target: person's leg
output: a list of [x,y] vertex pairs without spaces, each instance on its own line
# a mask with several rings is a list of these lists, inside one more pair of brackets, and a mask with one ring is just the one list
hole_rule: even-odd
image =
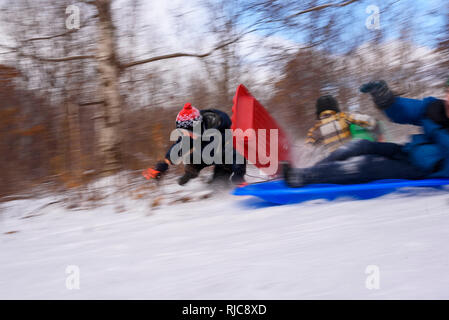
[[178,181],[179,184],[182,185],[186,184],[188,181],[198,176],[200,171],[205,167],[207,166],[203,164],[186,164],[184,167],[184,174]]
[[401,159],[403,154],[401,145],[393,143],[379,142],[374,142],[366,140],[353,140],[342,146],[333,152],[328,156],[324,159],[318,162],[317,164],[327,163],[329,162],[346,160],[353,157],[364,155],[377,155],[393,159]]
[[351,158],[345,161],[335,161],[317,164],[309,168],[300,169],[292,168],[287,168],[283,175],[287,184],[292,187],[299,187],[310,184],[330,183],[335,184],[354,184],[367,182],[384,179],[421,179],[425,178],[427,174],[421,171],[404,160],[395,160],[379,156],[369,155],[365,155]]
[[234,160],[234,162],[232,165],[232,170],[233,174],[231,179],[234,184],[240,184],[245,182],[246,168],[246,159],[242,157],[243,163],[236,163],[239,161]]
[[218,164],[214,166],[214,168],[213,175],[211,180],[210,183],[229,183],[229,180],[232,173],[232,165],[220,164]]
[[237,165],[233,166],[233,174],[231,180],[234,184],[238,185],[245,182],[246,166],[245,164],[241,165]]

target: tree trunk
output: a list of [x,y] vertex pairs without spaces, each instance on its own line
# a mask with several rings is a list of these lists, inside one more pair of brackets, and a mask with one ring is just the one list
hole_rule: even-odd
[[70,153],[71,171],[72,177],[79,180],[82,174],[83,166],[83,161],[81,151],[81,136],[79,119],[79,106],[75,104],[68,102],[68,115],[69,137]]
[[103,161],[103,166],[101,171],[104,175],[108,175],[118,171],[121,167],[120,146],[121,140],[120,136],[121,110],[121,98],[119,88],[119,66],[116,58],[114,30],[111,13],[111,0],[98,0],[95,2],[98,12],[98,39],[97,58],[101,89],[104,101],[103,106],[96,130],[98,137],[98,150]]

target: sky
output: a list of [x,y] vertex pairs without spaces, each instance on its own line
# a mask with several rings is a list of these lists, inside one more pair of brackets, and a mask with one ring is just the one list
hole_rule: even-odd
[[[369,37],[374,32],[366,28],[366,22],[372,14],[372,12],[367,13],[368,6],[377,6],[380,11],[379,19],[380,27],[385,34],[387,40],[391,40],[399,37],[399,29],[409,22],[415,28],[413,41],[418,45],[434,48],[437,42],[435,35],[444,27],[444,6],[447,13],[449,4],[446,0],[397,0],[396,2],[375,0],[361,0],[343,8],[331,9],[341,13],[341,19],[347,19],[348,23],[341,31],[341,35],[343,39],[349,39],[364,33]],[[284,32],[278,32],[276,36],[299,43],[305,42],[304,35],[300,32],[294,30],[290,33]],[[312,18],[310,14],[306,14],[297,18],[298,21],[306,25],[310,23]],[[323,0],[319,3],[328,3],[332,1]]]

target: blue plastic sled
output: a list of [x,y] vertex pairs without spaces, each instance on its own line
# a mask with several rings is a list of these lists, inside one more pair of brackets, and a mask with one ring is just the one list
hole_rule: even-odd
[[233,195],[244,196],[255,196],[272,203],[281,204],[286,204],[297,203],[317,199],[322,199],[333,200],[340,197],[348,197],[361,200],[374,198],[399,190],[400,188],[423,187],[441,188],[445,185],[449,185],[449,179],[427,179],[423,180],[380,180],[368,183],[347,185],[327,184],[320,184],[310,185],[299,188],[290,188],[281,180],[253,184],[238,188],[233,191]]

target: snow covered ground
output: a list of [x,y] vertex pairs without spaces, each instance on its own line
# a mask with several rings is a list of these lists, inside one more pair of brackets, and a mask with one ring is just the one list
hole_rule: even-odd
[[[117,299],[395,299],[400,298],[449,299],[449,195],[446,191],[424,191],[420,195],[406,196],[394,194],[371,200],[359,201],[309,202],[304,204],[281,206],[267,206],[252,198],[238,197],[213,191],[211,197],[201,200],[156,206],[146,197],[131,197],[125,193],[107,197],[101,205],[68,209],[58,196],[12,201],[0,204],[0,299]],[[67,266],[79,267],[79,289],[67,289],[66,280],[74,275]],[[183,189],[177,186],[164,186],[164,192],[175,194],[205,186],[198,181]],[[367,289],[366,281],[378,274],[372,270],[378,270],[379,289]]]

